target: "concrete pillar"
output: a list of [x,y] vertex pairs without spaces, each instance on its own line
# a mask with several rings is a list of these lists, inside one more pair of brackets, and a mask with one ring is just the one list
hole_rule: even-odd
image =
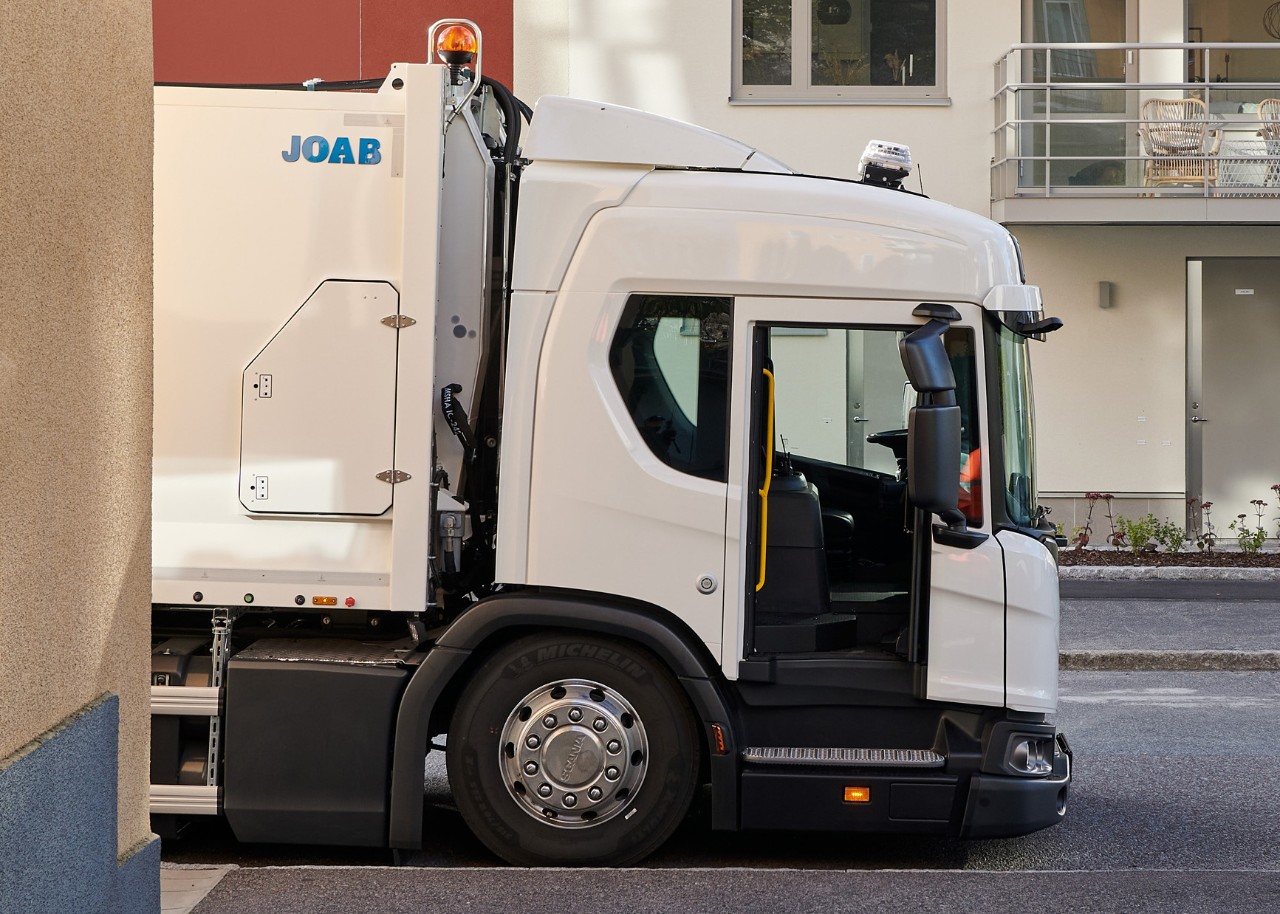
[[152,50],[149,0],[91,0],[74,4],[7,4],[0,29],[0,186],[0,513],[0,911],[142,912],[159,910],[159,848],[147,820],[151,409],[151,240]]

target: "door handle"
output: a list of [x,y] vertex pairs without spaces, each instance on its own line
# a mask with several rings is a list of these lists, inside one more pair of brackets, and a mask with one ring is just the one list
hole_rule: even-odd
[[1193,423],[1209,422],[1209,419],[1196,416],[1192,416],[1190,420]]
[[866,422],[870,419],[856,416],[851,417],[851,421],[856,422]]

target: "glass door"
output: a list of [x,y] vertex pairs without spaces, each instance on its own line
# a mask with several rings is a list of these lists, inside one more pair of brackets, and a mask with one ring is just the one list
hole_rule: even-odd
[[1043,186],[1047,178],[1053,191],[1096,193],[1099,187],[1132,185],[1137,177],[1137,163],[1127,163],[1123,157],[1135,154],[1137,95],[1129,86],[1138,81],[1138,54],[1135,50],[1075,48],[1071,44],[1137,42],[1137,0],[1024,0],[1023,40],[1065,46],[1027,52],[1022,64],[1024,82],[1034,82],[1038,88],[1022,92],[1019,117],[1032,123],[1024,125],[1020,144],[1024,155],[1049,156],[1050,162],[1025,162],[1021,186]]

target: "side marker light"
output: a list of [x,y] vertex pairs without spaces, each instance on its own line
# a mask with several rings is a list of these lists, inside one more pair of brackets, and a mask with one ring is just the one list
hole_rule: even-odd
[[870,792],[870,788],[865,786],[848,786],[844,788],[844,802],[849,803],[869,803],[871,797]]

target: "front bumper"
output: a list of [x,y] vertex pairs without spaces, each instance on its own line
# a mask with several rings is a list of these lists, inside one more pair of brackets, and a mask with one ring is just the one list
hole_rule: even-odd
[[1044,778],[1022,778],[998,775],[978,774],[971,779],[968,800],[960,833],[962,838],[997,838],[1018,836],[1049,827],[1062,820],[1066,813],[1068,793],[1072,777],[1072,753],[1064,735],[1057,734],[1058,749],[1052,774]]

